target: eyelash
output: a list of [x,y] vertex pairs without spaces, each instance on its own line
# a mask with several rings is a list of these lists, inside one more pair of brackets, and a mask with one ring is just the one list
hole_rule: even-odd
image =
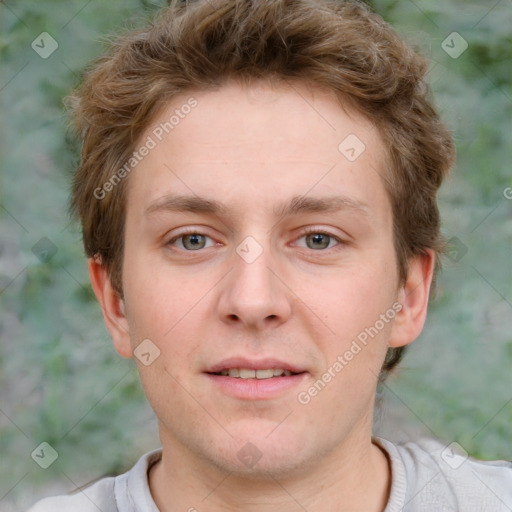
[[[305,228],[301,236],[297,238],[297,240],[311,234],[320,234],[325,235],[339,243],[336,246],[319,250],[309,249],[314,252],[318,252],[318,253],[331,251],[335,250],[339,250],[346,242],[335,235],[327,231],[310,226]],[[188,235],[195,234],[205,236],[211,238],[206,235],[198,230],[197,229],[189,228],[182,232],[178,235],[169,240],[165,245],[171,246],[175,242],[180,239]],[[192,253],[201,251],[201,249],[195,250],[197,251],[182,249],[177,249],[186,252]]]

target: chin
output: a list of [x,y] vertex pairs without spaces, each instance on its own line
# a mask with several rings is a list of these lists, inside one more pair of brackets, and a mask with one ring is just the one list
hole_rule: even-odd
[[[216,440],[203,447],[202,456],[223,472],[231,472],[244,478],[259,479],[268,479],[292,477],[304,472],[321,448],[316,446],[312,438],[281,426],[269,428],[253,421],[251,426],[245,429],[237,428],[236,432],[230,431],[233,435],[232,440],[225,437]],[[216,451],[212,451],[213,446],[217,447]]]

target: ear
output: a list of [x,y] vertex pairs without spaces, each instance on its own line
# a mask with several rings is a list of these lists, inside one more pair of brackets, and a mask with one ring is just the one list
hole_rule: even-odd
[[106,269],[98,258],[90,258],[88,263],[90,280],[95,294],[100,304],[106,326],[112,338],[115,349],[122,357],[129,358],[133,357],[133,351],[130,344],[129,327],[125,312],[125,306],[123,301],[119,295],[113,288]]
[[435,267],[436,253],[432,250],[428,249],[425,255],[420,255],[416,256],[410,260],[408,276],[406,282],[399,292],[398,301],[402,306],[402,308],[395,317],[389,342],[389,347],[401,347],[409,344],[417,338],[421,332],[425,322],[427,311],[431,284]]

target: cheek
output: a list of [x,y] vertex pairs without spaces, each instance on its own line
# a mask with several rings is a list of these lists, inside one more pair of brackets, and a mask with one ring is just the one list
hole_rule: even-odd
[[196,304],[204,293],[195,280],[183,277],[178,270],[170,272],[168,267],[147,263],[141,258],[133,257],[124,265],[124,276],[123,280],[128,314],[132,336],[137,338],[144,337],[163,339],[170,337],[175,330],[180,328],[182,321],[187,319]]
[[398,290],[395,282],[396,272],[390,271],[391,264],[385,264],[377,261],[366,265],[362,263],[355,264],[349,268],[342,268],[325,278],[313,280],[307,285],[302,286],[298,294],[307,306],[311,306],[311,309],[334,332],[354,335],[358,332],[349,333],[350,329],[360,329],[372,324],[391,307],[396,298]]
[[131,272],[126,281],[126,294],[131,343],[134,350],[144,339],[149,339],[157,348],[160,356],[148,367],[137,361],[142,384],[153,407],[159,407],[160,402],[174,402],[187,399],[183,395],[183,390],[179,383],[187,381],[193,368],[194,355],[201,350],[201,341],[207,339],[208,329],[201,323],[201,318],[211,315],[205,295],[209,284],[199,279],[192,279],[175,270],[171,273],[166,268],[158,269],[153,266],[139,266],[135,272],[135,265],[126,265]]
[[[332,379],[340,385],[350,382],[355,385],[349,387],[349,394],[357,395],[362,380],[372,386],[384,359],[393,322],[397,312],[393,308],[397,295],[396,272],[391,270],[395,261],[383,258],[382,263],[377,258],[367,265],[361,264],[341,271],[324,282],[320,292],[316,287],[303,288],[301,297],[317,317],[321,319],[325,329],[310,332],[311,338],[317,340],[318,347],[322,353],[325,366],[322,371],[330,370],[337,377]],[[335,364],[341,356],[343,368]],[[329,386],[333,391],[338,385]]]

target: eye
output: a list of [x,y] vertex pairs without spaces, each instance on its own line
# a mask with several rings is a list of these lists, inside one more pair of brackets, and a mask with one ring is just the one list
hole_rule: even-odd
[[305,235],[301,236],[298,240],[305,238],[306,248],[316,250],[320,250],[329,249],[336,245],[336,241],[338,245],[343,244],[342,240],[334,235],[325,231],[316,229],[312,229],[308,229]]
[[[195,231],[189,231],[178,235],[172,238],[167,244],[189,252],[207,248],[215,245],[215,242],[208,236]],[[305,239],[306,244],[305,248],[315,250],[321,250],[330,249],[338,245],[342,245],[343,241],[338,237],[330,233],[320,229],[310,228],[300,237],[297,240]],[[207,245],[209,239],[211,243]],[[305,246],[299,244],[299,246]]]
[[[173,245],[179,240],[178,248],[183,249],[187,251],[193,251],[206,248],[207,239],[214,241],[209,237],[200,233],[192,231],[188,233],[183,233],[171,239],[168,243],[168,245]],[[211,247],[214,243],[210,245],[207,247]]]

